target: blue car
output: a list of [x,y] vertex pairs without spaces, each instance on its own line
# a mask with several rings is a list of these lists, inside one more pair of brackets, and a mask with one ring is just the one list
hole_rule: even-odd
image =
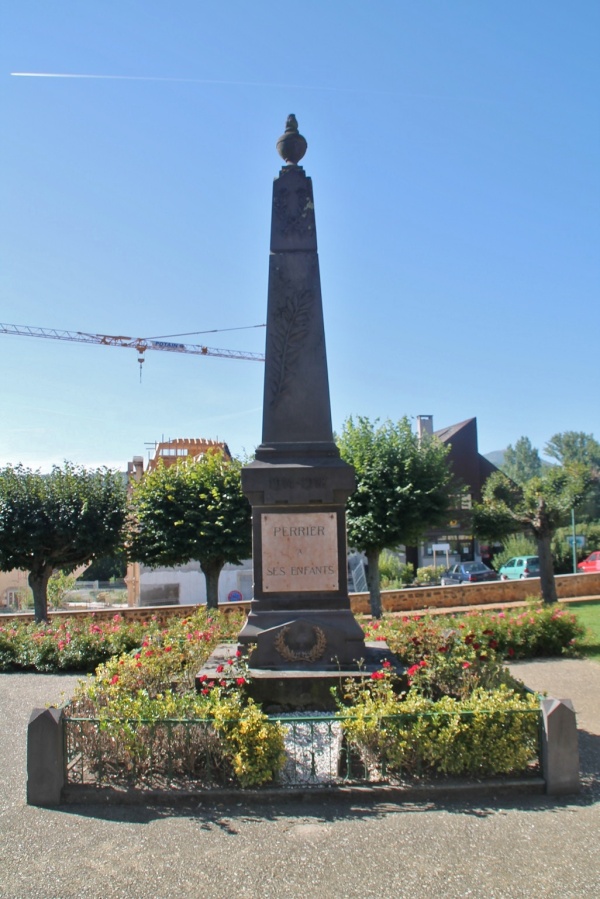
[[484,562],[471,561],[456,564],[444,573],[441,579],[442,586],[445,586],[466,583],[478,583],[498,580],[498,574],[483,563]]

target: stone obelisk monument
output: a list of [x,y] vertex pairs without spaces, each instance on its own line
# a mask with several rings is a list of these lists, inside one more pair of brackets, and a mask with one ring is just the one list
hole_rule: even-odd
[[309,678],[356,669],[366,655],[363,632],[351,612],[347,588],[345,503],[355,486],[354,470],[341,459],[333,438],[312,183],[299,163],[308,147],[292,114],[276,146],[285,163],[274,182],[270,251],[262,441],[253,462],[243,469],[242,484],[253,510],[254,595],[249,616],[238,638],[242,648],[254,645],[249,661],[254,676],[260,670],[298,682],[301,672]]

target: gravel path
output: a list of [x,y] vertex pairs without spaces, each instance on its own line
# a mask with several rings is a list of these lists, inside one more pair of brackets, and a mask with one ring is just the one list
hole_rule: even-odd
[[90,899],[179,897],[277,899],[345,899],[351,897],[414,899],[473,897],[482,899],[577,899],[600,894],[600,664],[563,660],[513,665],[512,670],[534,688],[573,699],[578,712],[585,788],[579,796],[560,799],[536,795],[471,801],[397,803],[360,795],[252,803],[238,800],[173,807],[72,806],[50,811],[25,804],[25,731],[32,708],[60,701],[62,692],[69,695],[77,679],[70,676],[0,675],[0,847],[2,854],[0,885],[1,899]]

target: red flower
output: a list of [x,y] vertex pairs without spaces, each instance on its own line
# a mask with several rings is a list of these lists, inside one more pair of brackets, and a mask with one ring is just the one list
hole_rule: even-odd
[[241,686],[245,684],[246,682],[245,678],[243,677],[238,677],[236,680],[236,684],[239,686]]
[[515,654],[515,650],[511,647],[509,647],[507,652],[510,657],[513,657]]
[[231,666],[234,664],[234,660],[232,659],[228,659],[228,665]]
[[242,654],[241,650],[238,649],[235,654],[237,658],[241,658]]
[[172,647],[171,646],[168,646],[164,647],[164,649],[165,652],[170,652],[172,651]]
[[418,671],[421,666],[417,663],[407,669],[407,674],[410,678],[411,677]]
[[498,647],[498,642],[494,639],[492,640],[490,640],[488,645],[489,645],[490,648],[496,650]]
[[467,669],[471,667],[471,663],[467,661],[466,661],[462,663],[462,667],[463,669]]
[[118,675],[114,675],[109,683],[114,684],[118,683],[119,679]]
[[206,674],[202,674],[199,679],[201,682],[205,682],[207,680],[207,676]]
[[384,672],[382,671],[376,671],[371,674],[371,679],[375,680],[379,680],[384,678],[385,676]]
[[203,695],[207,695],[210,692],[208,688],[203,688],[201,691],[201,692]]
[[445,653],[448,651],[449,647],[447,646],[442,646],[438,648],[438,651],[441,653]]
[[224,666],[221,664],[216,667],[216,673],[222,673],[224,670]]
[[383,663],[382,667],[388,669],[390,669],[392,666],[389,660],[385,660]]

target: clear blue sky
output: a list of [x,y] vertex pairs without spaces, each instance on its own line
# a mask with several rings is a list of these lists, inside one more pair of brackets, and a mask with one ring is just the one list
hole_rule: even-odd
[[[417,3],[412,0],[307,0],[300,4],[239,0],[4,0],[0,14],[1,52],[0,231],[1,322],[142,337],[262,324],[266,314],[271,188],[281,163],[274,145],[292,111],[310,147],[302,163],[314,184],[334,428],[352,414],[384,418],[433,414],[436,429],[477,416],[480,452],[491,452],[527,435],[540,450],[554,433],[571,429],[600,435],[599,369],[600,201],[600,4],[595,0],[461,0]],[[141,385],[135,351],[0,335],[0,461],[46,467],[61,460],[122,467],[161,436],[223,438],[236,453],[251,452],[260,441],[263,365],[253,362],[148,352]],[[263,352],[264,328],[185,338],[212,346]],[[81,74],[119,78],[33,78],[10,73]]]

